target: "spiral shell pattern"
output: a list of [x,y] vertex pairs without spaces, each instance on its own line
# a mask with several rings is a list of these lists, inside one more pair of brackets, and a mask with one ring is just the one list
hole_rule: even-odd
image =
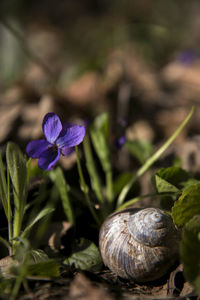
[[134,214],[130,215],[128,225],[130,233],[136,241],[148,246],[152,247],[161,245],[163,244],[163,240],[167,238],[170,233],[171,232],[173,223],[170,216],[168,214],[161,210],[156,208],[145,208],[147,209],[143,209],[138,212]]
[[[114,273],[123,278],[134,280],[140,282],[150,281],[162,277],[172,265],[177,258],[179,250],[179,233],[176,229],[170,216],[158,209],[152,208],[140,210],[130,209],[111,215],[103,224],[100,231],[99,244],[102,257],[105,265],[109,267]],[[158,233],[159,239],[155,238]],[[142,233],[137,231],[142,230]]]

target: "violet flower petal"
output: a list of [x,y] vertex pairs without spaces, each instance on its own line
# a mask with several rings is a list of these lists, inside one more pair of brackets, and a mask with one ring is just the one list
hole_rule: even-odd
[[43,120],[43,124],[42,125],[43,131],[48,142],[52,143],[53,144],[59,135],[62,129],[62,125],[60,120],[58,116],[54,113],[47,113],[44,118]]
[[64,126],[58,138],[55,143],[61,149],[65,148],[69,148],[75,146],[79,144],[83,141],[85,134],[85,127],[80,125],[71,125],[67,124],[67,126]]
[[45,151],[46,151],[51,144],[45,140],[43,139],[39,140],[36,140],[29,142],[27,146],[26,147],[26,152],[28,155],[29,156],[33,158],[39,158],[40,155]]
[[39,158],[38,161],[38,166],[42,169],[48,171],[50,171],[54,166],[59,159],[60,155],[60,150],[58,149],[56,150],[52,147],[50,148],[44,152],[42,154]]
[[66,147],[61,149],[61,153],[65,156],[67,156],[74,152],[75,150],[75,148],[73,147],[67,148],[69,147]]

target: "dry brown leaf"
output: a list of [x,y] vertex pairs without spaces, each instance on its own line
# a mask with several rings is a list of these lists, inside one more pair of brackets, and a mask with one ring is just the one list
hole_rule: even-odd
[[179,105],[191,105],[195,102],[199,103],[200,83],[200,61],[196,60],[195,62],[190,65],[185,65],[178,62],[171,62],[162,70],[160,78],[164,83],[171,91],[166,102],[170,102],[173,107],[174,104]]
[[155,101],[155,99],[159,99],[162,94],[158,82],[159,82],[155,72],[151,66],[144,62],[144,58],[141,57],[136,49],[133,45],[126,45],[121,49],[117,49],[113,52],[111,56],[113,61],[119,64],[117,68],[118,75],[116,80],[119,80],[122,75],[126,77],[131,82],[133,87],[132,91],[134,95],[140,95],[140,97],[145,99],[148,101]]
[[137,139],[139,140],[152,141],[154,138],[154,132],[151,126],[148,121],[144,120],[140,120],[135,122],[134,121],[133,125],[128,127],[126,131],[126,135],[129,140]]
[[67,97],[69,102],[71,102],[75,105],[80,106],[85,106],[89,104],[93,103],[101,98],[101,88],[100,78],[97,73],[91,72],[92,73],[87,73],[83,75],[68,86],[65,92],[66,97]]
[[45,247],[48,244],[52,251],[58,251],[62,249],[63,247],[61,241],[62,238],[71,227],[72,226],[71,223],[63,221],[64,222],[54,222],[50,224],[49,224],[44,236],[43,235],[42,243]]
[[9,269],[13,266],[17,266],[18,264],[18,262],[17,261],[12,258],[14,257],[8,256],[5,257],[1,259],[0,260],[0,275],[1,275],[7,278],[12,277],[12,274],[11,274]]
[[188,171],[190,171],[194,172],[199,170],[200,164],[200,158],[199,154],[200,150],[200,140],[198,136],[196,138],[190,139],[185,139],[183,143],[179,144],[175,144],[174,147],[175,155],[180,158],[182,163],[182,167]]
[[194,61],[196,62],[190,65],[185,65],[178,62],[173,62],[167,65],[163,70],[162,77],[163,75],[163,80],[165,80],[168,84],[182,86],[187,86],[187,88],[194,89],[197,91],[200,91],[200,62],[198,61]]
[[60,163],[63,169],[64,168],[66,170],[70,169],[76,162],[76,153],[74,152],[67,156],[61,156],[60,159]]
[[175,270],[171,272],[170,277],[168,283],[168,296],[172,297],[181,296],[186,296],[193,293],[194,291],[194,290],[191,285],[187,282],[185,281],[183,273],[183,266],[181,263]]
[[14,124],[19,117],[21,112],[22,107],[23,107],[22,103],[17,102],[10,105],[0,103],[0,142],[2,142],[6,139],[13,129],[14,128]]
[[77,273],[71,285],[69,295],[70,299],[74,299],[79,300],[77,299],[84,300],[103,300],[101,299],[108,300],[113,300],[113,299],[108,293],[102,285],[98,286],[96,286],[87,278],[82,274],[81,273]]
[[[167,109],[159,110],[156,115],[155,120],[158,127],[159,129],[163,131],[163,135],[168,138],[169,137],[173,134],[186,117],[187,116],[188,112],[187,108],[183,107],[176,107],[172,110],[173,109]],[[183,129],[176,139],[176,143],[179,142],[179,143],[185,140],[187,133],[186,129]]]
[[38,104],[29,103],[23,107],[22,114],[22,118],[24,122],[20,128],[19,129],[19,137],[23,139],[29,139],[29,140],[33,139],[37,139],[41,137],[42,133],[42,122],[44,117],[46,113],[54,111],[54,101],[51,95],[47,94],[44,94],[41,98]]

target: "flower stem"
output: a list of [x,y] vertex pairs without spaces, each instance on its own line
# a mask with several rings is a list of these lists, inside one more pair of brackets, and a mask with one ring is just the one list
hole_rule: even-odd
[[91,200],[89,196],[89,189],[86,183],[84,178],[82,169],[79,156],[78,148],[76,145],[75,147],[77,162],[77,166],[80,179],[80,182],[81,188],[85,196],[86,201],[89,209],[93,217],[98,225],[100,225],[100,222],[98,217],[91,203]]

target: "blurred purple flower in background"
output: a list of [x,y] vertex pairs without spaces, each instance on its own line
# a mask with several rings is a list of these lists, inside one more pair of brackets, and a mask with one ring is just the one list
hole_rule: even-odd
[[127,139],[125,135],[124,135],[120,137],[116,140],[116,147],[119,149],[121,149],[125,143],[126,143]]
[[127,120],[123,118],[120,118],[117,122],[117,126],[118,124],[120,135],[118,132],[118,136],[115,140],[115,146],[118,148],[116,149],[121,149],[123,147],[127,140],[125,133],[126,127],[127,129],[128,124]]
[[42,128],[46,139],[37,140],[29,142],[26,148],[27,155],[33,158],[38,158],[38,166],[42,169],[47,171],[51,170],[59,159],[60,155],[61,154],[65,156],[70,154],[73,150],[74,146],[78,145],[83,141],[85,134],[85,127],[80,125],[65,124],[63,127],[58,116],[54,113],[47,113],[43,120]]
[[190,49],[191,50],[186,50],[180,53],[177,58],[178,62],[183,63],[181,64],[188,66],[186,65],[191,65],[197,58],[197,56],[194,50]]

